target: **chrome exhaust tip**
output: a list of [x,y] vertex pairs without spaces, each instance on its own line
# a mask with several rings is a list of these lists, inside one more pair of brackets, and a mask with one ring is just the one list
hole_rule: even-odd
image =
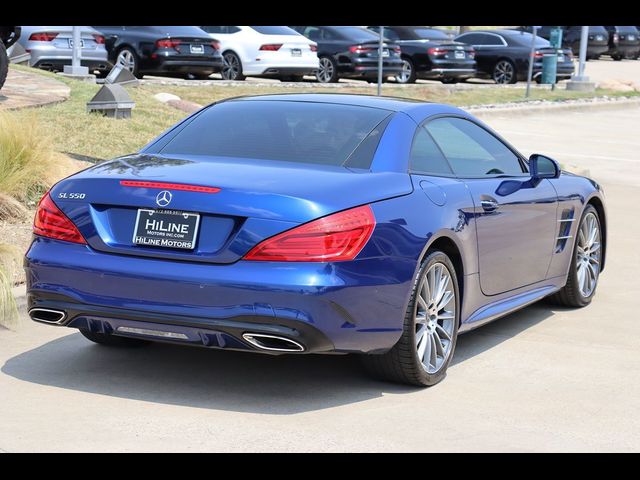
[[270,351],[289,352],[301,352],[305,350],[303,345],[293,340],[283,337],[258,333],[243,333],[242,338],[254,346],[262,350]]
[[35,321],[41,322],[43,323],[60,325],[65,320],[67,316],[64,311],[36,307],[29,310],[29,314],[31,318]]

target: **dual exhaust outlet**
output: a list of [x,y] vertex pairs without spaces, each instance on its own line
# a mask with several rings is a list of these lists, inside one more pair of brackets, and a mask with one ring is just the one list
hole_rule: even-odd
[[[305,349],[303,345],[291,339],[274,335],[258,333],[243,333],[242,338],[253,346],[261,350],[279,352],[303,352]],[[60,325],[66,320],[67,316],[66,312],[59,310],[36,307],[29,310],[29,314],[32,319],[36,321],[49,324]]]

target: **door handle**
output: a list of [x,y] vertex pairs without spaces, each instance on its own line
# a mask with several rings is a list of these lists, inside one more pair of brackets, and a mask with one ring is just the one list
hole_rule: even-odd
[[499,206],[498,202],[494,199],[490,197],[486,196],[483,196],[484,198],[481,197],[481,205],[484,211],[491,212],[497,210]]

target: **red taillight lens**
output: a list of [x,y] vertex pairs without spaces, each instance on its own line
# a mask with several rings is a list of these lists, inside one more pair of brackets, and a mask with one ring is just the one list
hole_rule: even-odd
[[316,45],[311,45],[309,46],[311,51],[313,52],[317,52],[317,50],[318,50]]
[[38,33],[34,33],[30,35],[29,40],[32,41],[44,41],[48,42],[53,40],[58,36],[58,32],[42,32]]
[[535,59],[539,59],[543,58],[544,54],[543,53],[539,51],[535,51],[533,55],[533,56]]
[[172,48],[177,49],[177,48],[181,43],[181,41],[176,39],[162,39],[156,41],[156,47],[159,48]]
[[266,45],[262,45],[259,49],[261,51],[278,51],[282,46],[282,44],[264,44]]
[[87,243],[84,238],[73,223],[57,206],[53,201],[47,192],[39,202],[34,221],[33,230],[34,234],[50,238],[83,244]]
[[315,220],[272,237],[255,246],[244,258],[245,260],[266,261],[313,262],[344,261],[351,260],[358,255],[369,239],[375,227],[375,218],[370,206],[362,206],[334,214]]
[[446,50],[444,49],[439,48],[435,47],[432,47],[427,50],[427,51],[429,55],[432,55],[437,56],[446,54]]
[[374,50],[377,50],[377,48],[366,47],[361,45],[354,45],[348,48],[351,53],[365,53],[370,52]]
[[211,45],[214,50],[219,50],[220,48],[220,43],[217,41],[213,41],[212,40]]
[[93,36],[97,44],[105,44],[105,37],[101,35],[95,34]]
[[204,193],[218,193],[221,188],[196,185],[164,182],[143,181],[125,180],[120,180],[120,185],[128,187],[134,187],[156,189],[161,189],[185,191]]
[[401,48],[398,46],[397,46],[393,48],[393,51],[396,53],[400,54],[401,52]]

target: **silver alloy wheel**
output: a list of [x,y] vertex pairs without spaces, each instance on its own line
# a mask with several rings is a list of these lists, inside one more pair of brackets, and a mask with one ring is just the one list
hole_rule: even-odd
[[402,69],[400,73],[395,78],[397,83],[407,83],[412,75],[412,68],[411,64],[408,60],[404,59],[402,61]]
[[223,57],[222,77],[226,80],[236,80],[240,72],[241,67],[240,65],[240,61],[236,55],[232,53],[226,53]]
[[512,82],[515,73],[513,65],[507,60],[502,60],[495,65],[494,72],[494,80],[499,84],[508,84]]
[[134,72],[135,68],[135,63],[136,61],[134,55],[131,51],[127,50],[123,50],[118,53],[117,59],[117,63],[132,73]]
[[419,283],[414,316],[415,322],[415,340],[418,357],[428,374],[433,374],[439,371],[446,362],[451,353],[456,314],[456,303],[455,290],[449,269],[442,263],[438,262],[432,265]]
[[594,291],[598,280],[600,265],[600,253],[601,249],[600,236],[600,231],[598,221],[594,213],[589,212],[584,218],[578,232],[577,256],[576,263],[578,285],[581,295],[586,298],[590,297]]
[[319,59],[319,69],[316,74],[318,81],[322,83],[329,83],[334,75],[334,68],[333,64],[329,58],[324,57]]

